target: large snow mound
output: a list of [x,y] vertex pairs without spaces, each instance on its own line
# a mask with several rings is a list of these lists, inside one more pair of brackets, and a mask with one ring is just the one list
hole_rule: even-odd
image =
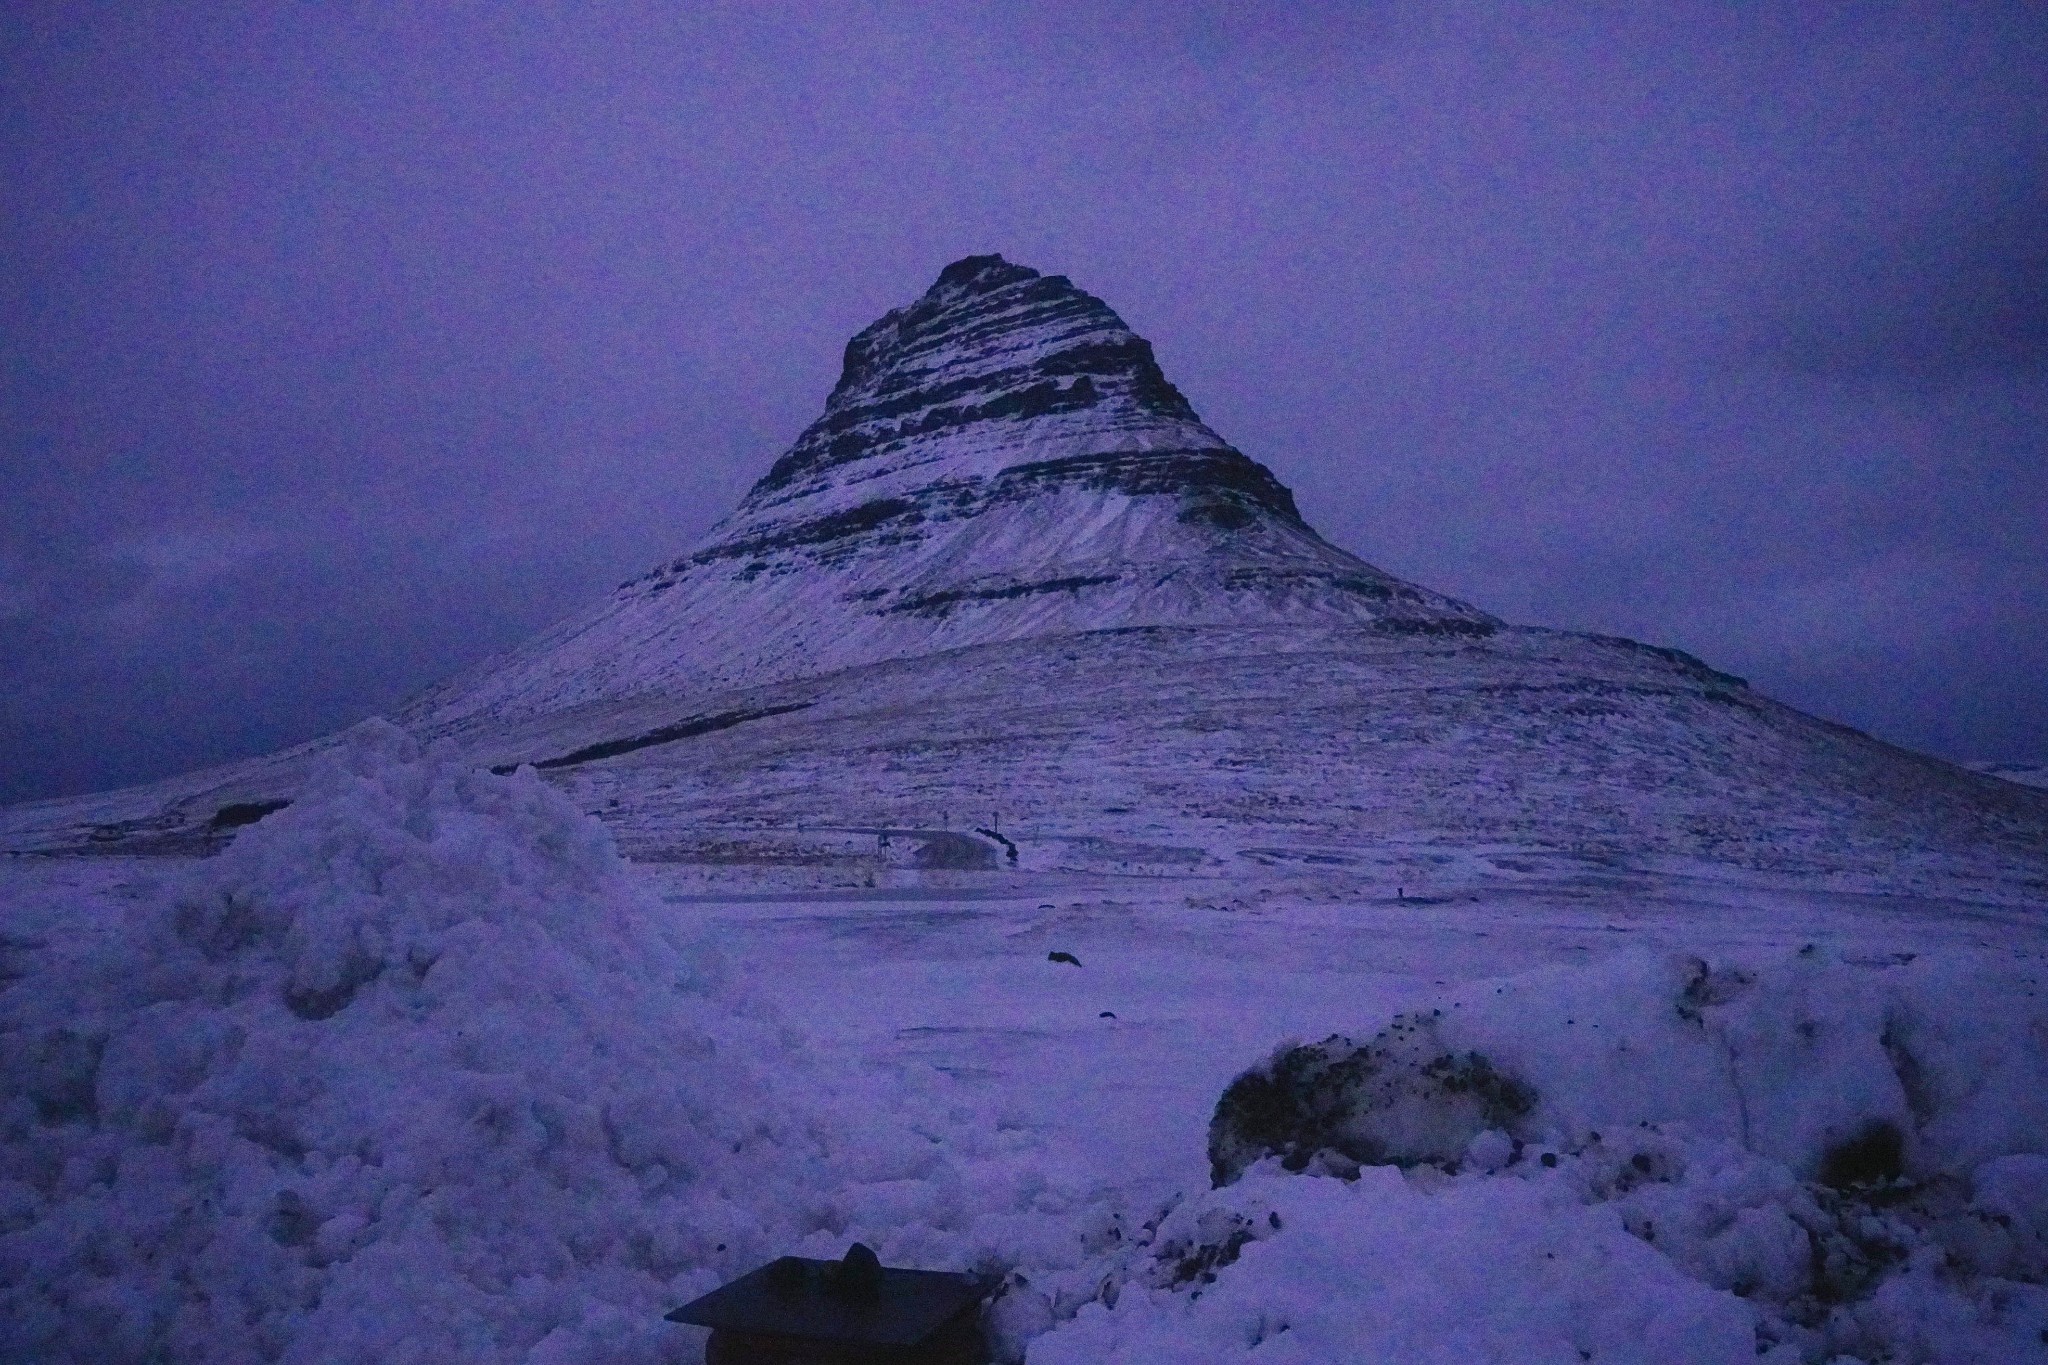
[[1334,1036],[1318,1044],[1285,1046],[1230,1086],[1211,1125],[1211,1159],[1219,1184],[1267,1154],[1298,1168],[1311,1161],[1412,1163],[1454,1161],[1481,1131],[1498,1126],[1515,1138],[1569,1143],[1590,1132],[1650,1121],[1737,1145],[1808,1179],[1839,1186],[1879,1176],[1962,1177],[1991,1157],[2048,1150],[2048,996],[2037,968],[1988,956],[1942,955],[1854,965],[1814,945],[1757,968],[1645,953],[1620,954],[1597,969],[1554,968],[1474,988],[1398,1019],[1369,1042]]
[[1404,1365],[1470,1365],[1474,1362],[1638,1362],[1642,1365],[1749,1364],[1757,1358],[1752,1312],[1741,1301],[1686,1276],[1602,1209],[1588,1207],[1570,1191],[1526,1181],[1428,1191],[1413,1186],[1393,1167],[1366,1168],[1353,1182],[1290,1177],[1266,1163],[1235,1185],[1179,1204],[1149,1236],[1143,1249],[1065,1324],[1033,1345],[1031,1365],[1137,1365],[1159,1361],[1400,1362]]
[[0,999],[6,1102],[0,1141],[0,1356],[11,1360],[402,1361],[670,1360],[690,1356],[701,1338],[661,1322],[661,1312],[774,1253],[836,1254],[854,1234],[914,1263],[1016,1265],[1023,1209],[1060,1200],[989,1124],[954,1111],[939,1090],[824,1076],[722,970],[714,951],[674,936],[628,874],[606,832],[528,771],[502,778],[421,753],[400,730],[373,723],[326,763],[293,805],[245,831],[225,853],[139,908],[99,951],[10,985]]
[[1033,1348],[1035,1365],[1168,1359],[1729,1362],[2048,1360],[2048,1006],[2037,971],[1985,955],[1853,964],[1816,949],[1750,968],[1629,953],[1592,969],[1551,969],[1450,993],[1367,1039],[1286,1045],[1228,1087],[1211,1127],[1215,1190],[1191,1195],[1142,1232],[1067,1322]]

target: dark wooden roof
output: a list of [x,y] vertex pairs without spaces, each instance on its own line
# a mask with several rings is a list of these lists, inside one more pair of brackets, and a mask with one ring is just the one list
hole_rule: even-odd
[[914,1347],[924,1342],[952,1320],[977,1305],[990,1291],[988,1280],[974,1274],[880,1267],[878,1284],[849,1284],[841,1262],[786,1257],[761,1267],[667,1315],[667,1320],[738,1333],[779,1335],[847,1345]]

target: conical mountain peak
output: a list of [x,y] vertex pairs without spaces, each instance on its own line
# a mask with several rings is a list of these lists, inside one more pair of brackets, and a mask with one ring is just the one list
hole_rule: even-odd
[[471,714],[509,715],[597,701],[748,685],[979,644],[1131,626],[1316,622],[1482,631],[1492,620],[1471,607],[1393,578],[1325,542],[1304,523],[1286,486],[1207,427],[1162,371],[1151,348],[1107,304],[1061,277],[982,254],[953,262],[923,295],[855,334],[823,412],[697,549],[623,586],[602,609],[422,698],[412,716],[430,729]]
[[[2048,873],[2048,805],[2021,787],[1966,773],[1797,714],[1681,652],[1605,637],[1501,625],[1473,608],[1387,575],[1316,536],[1276,477],[1207,427],[1113,309],[1063,278],[979,255],[949,265],[928,291],[859,331],[823,412],[734,512],[691,551],[625,584],[592,611],[419,697],[396,716],[406,729],[496,767],[529,762],[598,810],[632,853],[694,868],[688,875],[873,886],[886,858],[943,876],[974,869],[1134,878],[1204,904],[1218,881],[1277,879],[1366,905],[1394,884],[1497,877],[1517,903],[1554,875],[1570,896],[1693,860],[1898,887],[1922,906],[1931,885],[2033,905]],[[126,793],[5,813],[0,835],[12,848],[197,849],[292,796],[325,741],[269,758]],[[963,833],[950,817],[995,808],[1019,815],[1005,837]]]
[[[1112,308],[1069,282],[987,254],[957,260],[915,303],[887,314],[850,339],[840,377],[821,415],[754,491],[749,503],[775,503],[809,490],[848,466],[935,446],[971,466],[978,443],[960,440],[986,423],[1029,424],[1032,437],[1056,442],[1066,434],[1095,454],[1104,449],[1221,448],[1222,444],[1160,370],[1149,343],[1130,330]],[[966,467],[963,474],[995,471]]]

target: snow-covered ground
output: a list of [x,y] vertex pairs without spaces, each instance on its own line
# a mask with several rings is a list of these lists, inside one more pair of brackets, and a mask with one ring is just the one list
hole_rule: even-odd
[[[1965,902],[2037,905],[2048,898],[2048,794],[1914,754],[1785,707],[1686,657],[1626,641],[1510,626],[1482,639],[1304,627],[1208,627],[1056,635],[885,663],[765,689],[578,709],[455,743],[477,764],[541,763],[544,777],[610,826],[629,857],[696,869],[700,886],[728,891],[883,884],[950,850],[1028,872],[1185,874],[1194,894],[1371,900],[1421,886],[1430,894],[1511,885],[1599,895],[1635,886],[1653,897],[1672,873]],[[193,850],[223,840],[222,817],[288,799],[337,736],[278,755],[127,791],[0,810],[0,849]]]
[[2035,788],[2048,789],[2048,764],[2033,764],[2001,763],[1985,761],[1966,764],[1971,770],[2021,785]]
[[[33,1360],[693,1360],[702,1337],[660,1313],[773,1253],[833,1254],[859,1236],[893,1261],[1004,1274],[992,1317],[1001,1349],[1037,1361],[1999,1361],[2048,1359],[2048,915],[2034,907],[1859,893],[1698,867],[1616,881],[1466,876],[1456,890],[1336,899],[1267,883],[1240,897],[1213,874],[937,873],[870,890],[706,893],[692,868],[619,861],[603,828],[529,773],[499,778],[417,755],[401,734],[372,728],[324,766],[312,789],[210,861],[12,858],[1,865],[0,1356]],[[1286,1093],[1278,1129],[1224,1132],[1228,1184],[1212,1189],[1212,1116],[1237,1076],[1298,1077],[1305,1057],[1335,1080]],[[1514,1084],[1492,1111],[1441,1078],[1474,1052]]]

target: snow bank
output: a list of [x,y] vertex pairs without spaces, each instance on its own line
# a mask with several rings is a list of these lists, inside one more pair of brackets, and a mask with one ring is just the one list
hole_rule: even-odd
[[255,825],[81,962],[16,981],[0,998],[7,1103],[0,1125],[0,1358],[48,1360],[631,1361],[693,1358],[701,1338],[660,1321],[664,1310],[775,1253],[837,1254],[854,1235],[913,1263],[1030,1262],[1029,1210],[1059,1210],[1064,1196],[983,1117],[949,1110],[940,1077],[917,1086],[824,1075],[727,977],[711,949],[679,940],[629,878],[606,833],[528,771],[503,779],[421,754],[401,731],[376,723],[323,768],[293,805]]
[[1067,1324],[1033,1345],[1031,1365],[1106,1365],[1251,1359],[1275,1362],[1397,1361],[1409,1365],[1599,1360],[1659,1365],[1756,1361],[1752,1315],[1740,1301],[1687,1277],[1604,1209],[1587,1207],[1567,1190],[1530,1182],[1466,1185],[1428,1194],[1388,1167],[1367,1168],[1352,1182],[1291,1177],[1267,1163],[1229,1187],[1177,1207],[1133,1264]]
[[1361,1044],[1338,1036],[1308,1047],[1286,1047],[1231,1086],[1212,1125],[1211,1154],[1219,1182],[1269,1152],[1299,1167],[1320,1152],[1341,1163],[1453,1161],[1480,1131],[1499,1126],[1518,1139],[1573,1143],[1592,1132],[1647,1121],[1677,1125],[1781,1163],[1801,1179],[1854,1184],[1861,1162],[1876,1162],[1879,1174],[1961,1177],[1991,1157],[2043,1149],[2048,1115],[2048,1000],[2037,973],[1994,959],[1950,955],[1853,966],[1816,947],[1756,970],[1642,953],[1620,955],[1598,969],[1554,968],[1456,993]]
[[[1287,1173],[1276,1160],[1258,1163],[1231,1185],[1186,1197],[1098,1269],[1099,1282],[1030,1348],[1030,1365],[1112,1365],[1167,1361],[1402,1361],[1402,1365],[1594,1361],[1635,1365],[1853,1365],[1857,1362],[1972,1362],[1989,1365],[2048,1359],[2048,1307],[2039,1240],[2047,1163],[2035,1156],[1999,1158],[1979,1169],[1973,1187],[1917,1191],[1895,1204],[1834,1198],[1792,1179],[1783,1167],[1735,1150],[1637,1130],[1624,1139],[1494,1171],[1366,1166],[1350,1178]],[[1831,1293],[1810,1293],[1814,1275],[1836,1277]]]
[[1755,970],[1628,954],[1595,969],[1554,969],[1467,989],[1398,1019],[1372,1039],[1286,1046],[1228,1087],[1211,1128],[1216,1190],[1192,1195],[1132,1242],[1069,1322],[1033,1346],[1033,1364],[1184,1359],[1475,1361],[2020,1361],[2048,1356],[2048,1002],[2034,973],[1986,956],[1853,965],[1812,949]]

